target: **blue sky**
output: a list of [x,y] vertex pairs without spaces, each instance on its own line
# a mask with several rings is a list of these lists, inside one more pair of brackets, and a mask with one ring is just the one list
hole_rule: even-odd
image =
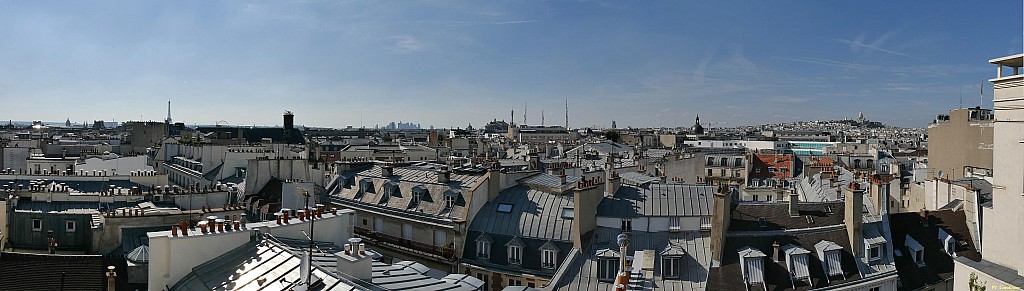
[[[527,102],[527,123],[538,124],[544,109],[546,124],[564,124],[564,105],[568,98],[571,127],[608,126],[613,119],[621,126],[689,126],[697,113],[717,127],[803,120],[853,118],[861,110],[867,118],[900,126],[922,127],[936,115],[958,106],[962,90],[965,107],[979,104],[979,84],[996,74],[988,59],[1022,52],[1022,1],[911,1],[537,1],[295,1],[291,2],[191,1],[159,2],[141,1],[86,2],[0,1],[0,120],[163,120],[168,99],[173,101],[173,119],[191,124],[217,123],[279,125],[283,110],[293,110],[298,124],[335,127],[403,121],[443,127],[481,125],[493,119],[509,120],[512,107],[519,123]],[[991,106],[991,87],[986,85],[986,106]]]

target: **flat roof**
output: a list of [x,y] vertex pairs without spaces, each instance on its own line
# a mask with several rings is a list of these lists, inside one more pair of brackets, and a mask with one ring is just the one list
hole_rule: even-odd
[[1019,54],[1002,57],[989,60],[990,63],[995,64],[1007,66],[1020,67],[1024,67],[1024,53]]

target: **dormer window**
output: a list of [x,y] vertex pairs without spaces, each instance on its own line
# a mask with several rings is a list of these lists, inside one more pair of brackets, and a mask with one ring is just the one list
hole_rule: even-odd
[[446,209],[453,209],[456,204],[460,195],[461,194],[457,191],[452,189],[449,189],[443,193],[445,206]]
[[522,250],[525,245],[518,237],[514,237],[514,238],[504,245],[507,247],[507,256],[509,264],[518,265],[522,265]]
[[367,178],[360,180],[360,191],[364,193],[375,193],[375,192],[372,180],[368,178]]
[[738,254],[740,258],[741,268],[743,279],[746,284],[764,284],[764,268],[763,261],[765,254],[754,248],[750,247],[745,247],[739,250]]
[[943,229],[939,228],[938,234],[938,238],[940,242],[943,246],[944,251],[953,258],[957,258],[956,251],[957,242],[954,237],[949,234]]
[[908,248],[915,263],[917,263],[919,267],[923,267],[925,263],[924,260],[924,249],[922,245],[914,239],[908,234],[905,239],[905,246]]
[[490,257],[492,241],[490,237],[486,234],[482,234],[476,239],[477,253],[477,257],[480,259],[489,259]]
[[843,273],[841,262],[842,253],[841,253],[843,248],[834,242],[825,240],[822,240],[814,245],[816,251],[819,257],[822,261],[822,268],[828,276],[835,276],[842,275]]
[[684,248],[682,246],[670,243],[666,247],[660,254],[662,258],[662,277],[667,278],[679,278],[682,276],[683,268],[683,257],[686,253]]
[[401,195],[400,190],[398,185],[392,182],[388,182],[390,183],[385,184],[384,191],[384,195],[389,197],[393,196],[394,197],[401,197]]
[[799,280],[807,280],[809,277],[809,265],[808,256],[810,252],[806,249],[791,244],[787,244],[781,248],[786,257],[785,264],[788,271],[793,278]]
[[597,269],[598,273],[598,279],[601,281],[613,281],[618,271],[619,264],[618,263],[619,253],[612,247],[600,249],[596,252],[598,267]]

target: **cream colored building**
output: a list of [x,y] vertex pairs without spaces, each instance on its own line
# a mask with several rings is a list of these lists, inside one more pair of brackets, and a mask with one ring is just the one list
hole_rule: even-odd
[[992,169],[993,157],[992,153],[993,129],[993,115],[992,110],[979,108],[962,108],[949,111],[949,115],[939,115],[928,127],[929,146],[928,147],[929,169],[928,178],[934,178],[959,179],[964,177],[964,168],[968,166],[979,168]]
[[974,286],[983,286],[990,290],[1007,290],[1024,288],[1024,225],[1024,185],[1024,141],[1024,74],[1021,70],[1024,65],[1024,53],[990,60],[990,63],[998,65],[996,77],[990,80],[994,88],[993,163],[993,208],[986,211],[982,224],[982,262],[976,262],[962,258],[956,258],[954,286],[958,290],[975,290]]

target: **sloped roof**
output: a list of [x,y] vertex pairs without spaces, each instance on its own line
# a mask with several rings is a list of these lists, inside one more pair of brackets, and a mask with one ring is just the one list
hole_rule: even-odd
[[645,186],[638,186],[624,185],[620,187],[613,197],[603,199],[598,206],[598,216],[603,217],[628,218],[659,216],[677,217],[686,216],[710,216],[713,205],[713,194],[716,190],[714,186],[705,185],[677,184],[652,184]]

